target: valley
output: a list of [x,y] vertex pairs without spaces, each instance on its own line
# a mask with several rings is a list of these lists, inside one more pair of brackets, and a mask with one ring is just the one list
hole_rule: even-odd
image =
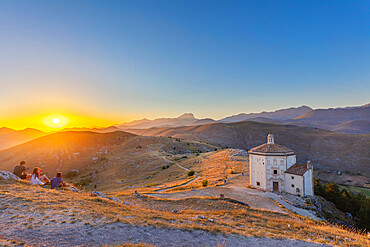
[[128,130],[129,132],[140,135],[151,136],[170,136],[174,138],[180,138],[208,143],[225,147],[248,150],[263,143],[268,133],[273,133],[278,141],[283,145],[294,149],[297,153],[297,158],[299,162],[305,162],[310,159],[313,162],[315,169],[338,171],[345,172],[360,173],[367,177],[370,177],[368,166],[370,163],[370,153],[368,148],[370,145],[370,134],[359,134],[355,135],[338,133],[330,131],[307,127],[303,127],[291,125],[285,125],[247,121],[234,123],[216,123],[198,126],[181,127],[173,128],[159,128]]
[[[124,242],[139,244],[143,243],[166,247],[165,237],[172,240],[176,246],[226,244],[232,246],[240,246],[247,243],[251,246],[319,246],[323,244],[351,246],[367,246],[368,238],[358,232],[342,228],[335,223],[354,225],[355,220],[321,197],[317,197],[316,201],[286,194],[278,194],[250,188],[250,175],[248,150],[265,142],[267,133],[272,132],[279,143],[296,151],[298,162],[312,161],[314,166],[314,177],[325,183],[333,181],[351,192],[369,194],[364,186],[370,183],[370,175],[368,170],[370,134],[345,134],[311,127],[281,124],[281,120],[270,121],[259,117],[259,121],[247,121],[223,123],[205,120],[201,121],[202,125],[176,126],[166,126],[143,129],[111,127],[90,129],[86,128],[69,129],[28,140],[15,146],[0,150],[0,170],[11,171],[21,160],[25,160],[27,168],[40,167],[43,173],[52,178],[58,170],[63,173],[64,180],[82,191],[74,192],[65,189],[55,191],[31,186],[27,181],[12,181],[0,179],[0,193],[2,208],[1,224],[13,224],[12,228],[2,231],[2,241],[10,244],[18,242],[37,247],[42,241],[52,245],[73,237],[73,244],[80,245],[85,241],[90,245],[112,245]],[[22,216],[16,216],[21,208],[14,206],[16,202],[28,205],[29,210]],[[115,236],[123,231],[127,234],[117,242]],[[60,226],[66,229],[62,235],[55,234]],[[28,229],[21,233],[16,233],[25,225]],[[192,116],[184,115],[190,121]],[[20,194],[17,190],[25,192]]]

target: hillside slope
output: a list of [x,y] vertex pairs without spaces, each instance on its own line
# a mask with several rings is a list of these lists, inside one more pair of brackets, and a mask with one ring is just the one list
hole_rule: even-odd
[[0,150],[4,149],[21,144],[22,143],[26,142],[39,137],[46,135],[46,133],[42,132],[42,131],[30,128],[27,128],[23,130],[15,130],[8,128],[2,127],[4,128],[0,128]]
[[41,137],[14,147],[0,151],[0,169],[7,170],[12,170],[12,168],[22,160],[26,161],[28,167],[40,166],[45,172],[54,174],[57,171],[66,171],[72,169],[80,169],[95,162],[103,152],[108,152],[107,147],[122,143],[135,136],[136,135],[120,131],[107,133],[100,133],[84,131],[80,132],[70,131],[72,132],[60,132]]
[[357,107],[339,108],[331,109],[319,109],[313,110],[293,119],[287,122],[294,124],[302,124],[319,128],[345,133],[369,133],[370,119],[370,106],[368,105]]
[[[124,244],[125,242],[133,244],[142,243],[160,246],[166,246],[170,243],[176,246],[215,246],[221,243],[228,246],[321,246],[317,243],[331,244],[341,246],[367,246],[369,242],[366,236],[296,216],[292,213],[286,214],[275,213],[263,210],[256,210],[240,204],[216,198],[196,198],[177,200],[156,199],[148,196],[137,197],[132,195],[124,196],[112,200],[93,196],[85,192],[77,193],[61,190],[50,190],[20,182],[12,182],[0,180],[0,233],[3,238],[15,240],[21,245],[42,246],[97,246]],[[106,197],[112,198],[110,194]]]
[[299,107],[292,107],[290,108],[277,110],[272,112],[250,113],[249,114],[243,113],[227,117],[220,120],[218,121],[220,122],[229,123],[249,120],[255,118],[266,118],[279,120],[287,119],[291,119],[302,115],[313,110],[311,108],[307,106],[301,106]]
[[244,121],[246,122],[228,123],[217,123],[198,126],[171,128],[155,128],[143,130],[130,130],[131,133],[153,136],[168,136],[206,142],[219,145],[235,148],[240,148],[248,150],[266,142],[266,137],[268,133],[274,133],[276,142],[292,149],[296,152],[298,161],[304,161],[311,160],[316,168],[327,168],[344,171],[356,171],[369,172],[368,167],[370,163],[370,152],[368,148],[370,145],[370,134],[352,135],[344,134],[312,128],[289,125],[282,125]]

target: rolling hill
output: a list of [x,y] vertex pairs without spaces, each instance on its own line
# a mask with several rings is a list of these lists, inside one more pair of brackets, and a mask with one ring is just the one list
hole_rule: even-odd
[[169,128],[154,128],[143,130],[130,130],[130,132],[141,135],[156,136],[167,136],[205,142],[225,147],[249,149],[262,144],[266,142],[266,137],[268,133],[274,133],[276,142],[292,149],[296,152],[298,161],[304,161],[311,160],[316,168],[337,170],[355,172],[369,172],[368,167],[370,163],[370,153],[368,148],[370,145],[370,134],[365,134],[357,135],[343,134],[330,131],[307,127],[302,127],[291,125],[283,125],[246,121],[234,123],[218,123],[196,126]]
[[47,134],[39,130],[30,128],[27,128],[23,130],[16,130],[4,127],[0,129],[0,150],[8,148],[31,140],[45,135]]
[[107,147],[113,146],[122,143],[135,136],[134,134],[126,133],[121,131],[106,133],[100,133],[84,131],[80,132],[70,131],[72,132],[60,132],[41,137],[14,147],[0,151],[0,169],[7,170],[12,170],[12,168],[22,160],[27,161],[27,166],[31,167],[38,166],[42,168],[45,173],[54,173],[57,171],[66,171],[72,169],[80,169],[96,162],[104,152],[108,152]]
[[0,151],[0,170],[12,171],[14,166],[24,159],[31,172],[33,167],[41,167],[43,172],[52,177],[57,170],[66,173],[75,171],[70,182],[77,183],[83,182],[90,190],[97,187],[101,190],[120,190],[132,186],[145,186],[149,184],[172,183],[188,179],[187,172],[172,163],[171,159],[179,155],[179,159],[185,157],[196,156],[200,154],[221,149],[216,146],[170,138],[156,137],[144,137],[120,131],[105,133],[100,133],[84,131],[72,131],[68,132],[60,132],[45,136],[5,150]]

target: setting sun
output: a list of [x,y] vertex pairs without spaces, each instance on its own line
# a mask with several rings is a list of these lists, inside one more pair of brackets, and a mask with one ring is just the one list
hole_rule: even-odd
[[62,121],[58,118],[53,118],[52,121],[54,124],[58,124]]
[[69,122],[70,121],[69,118],[66,117],[61,115],[51,115],[53,116],[48,116],[44,118],[42,122],[49,127],[56,128],[61,128],[66,126]]

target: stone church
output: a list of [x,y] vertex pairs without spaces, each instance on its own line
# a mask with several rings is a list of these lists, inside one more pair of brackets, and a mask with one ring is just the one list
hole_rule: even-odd
[[296,195],[303,197],[308,196],[313,196],[314,192],[313,185],[313,167],[310,161],[305,164],[300,164],[296,163],[296,153],[290,149],[277,144],[274,141],[274,136],[270,133],[267,138],[267,143],[261,145],[251,149],[249,152],[250,174],[250,183],[251,187],[267,191],[284,192]]

